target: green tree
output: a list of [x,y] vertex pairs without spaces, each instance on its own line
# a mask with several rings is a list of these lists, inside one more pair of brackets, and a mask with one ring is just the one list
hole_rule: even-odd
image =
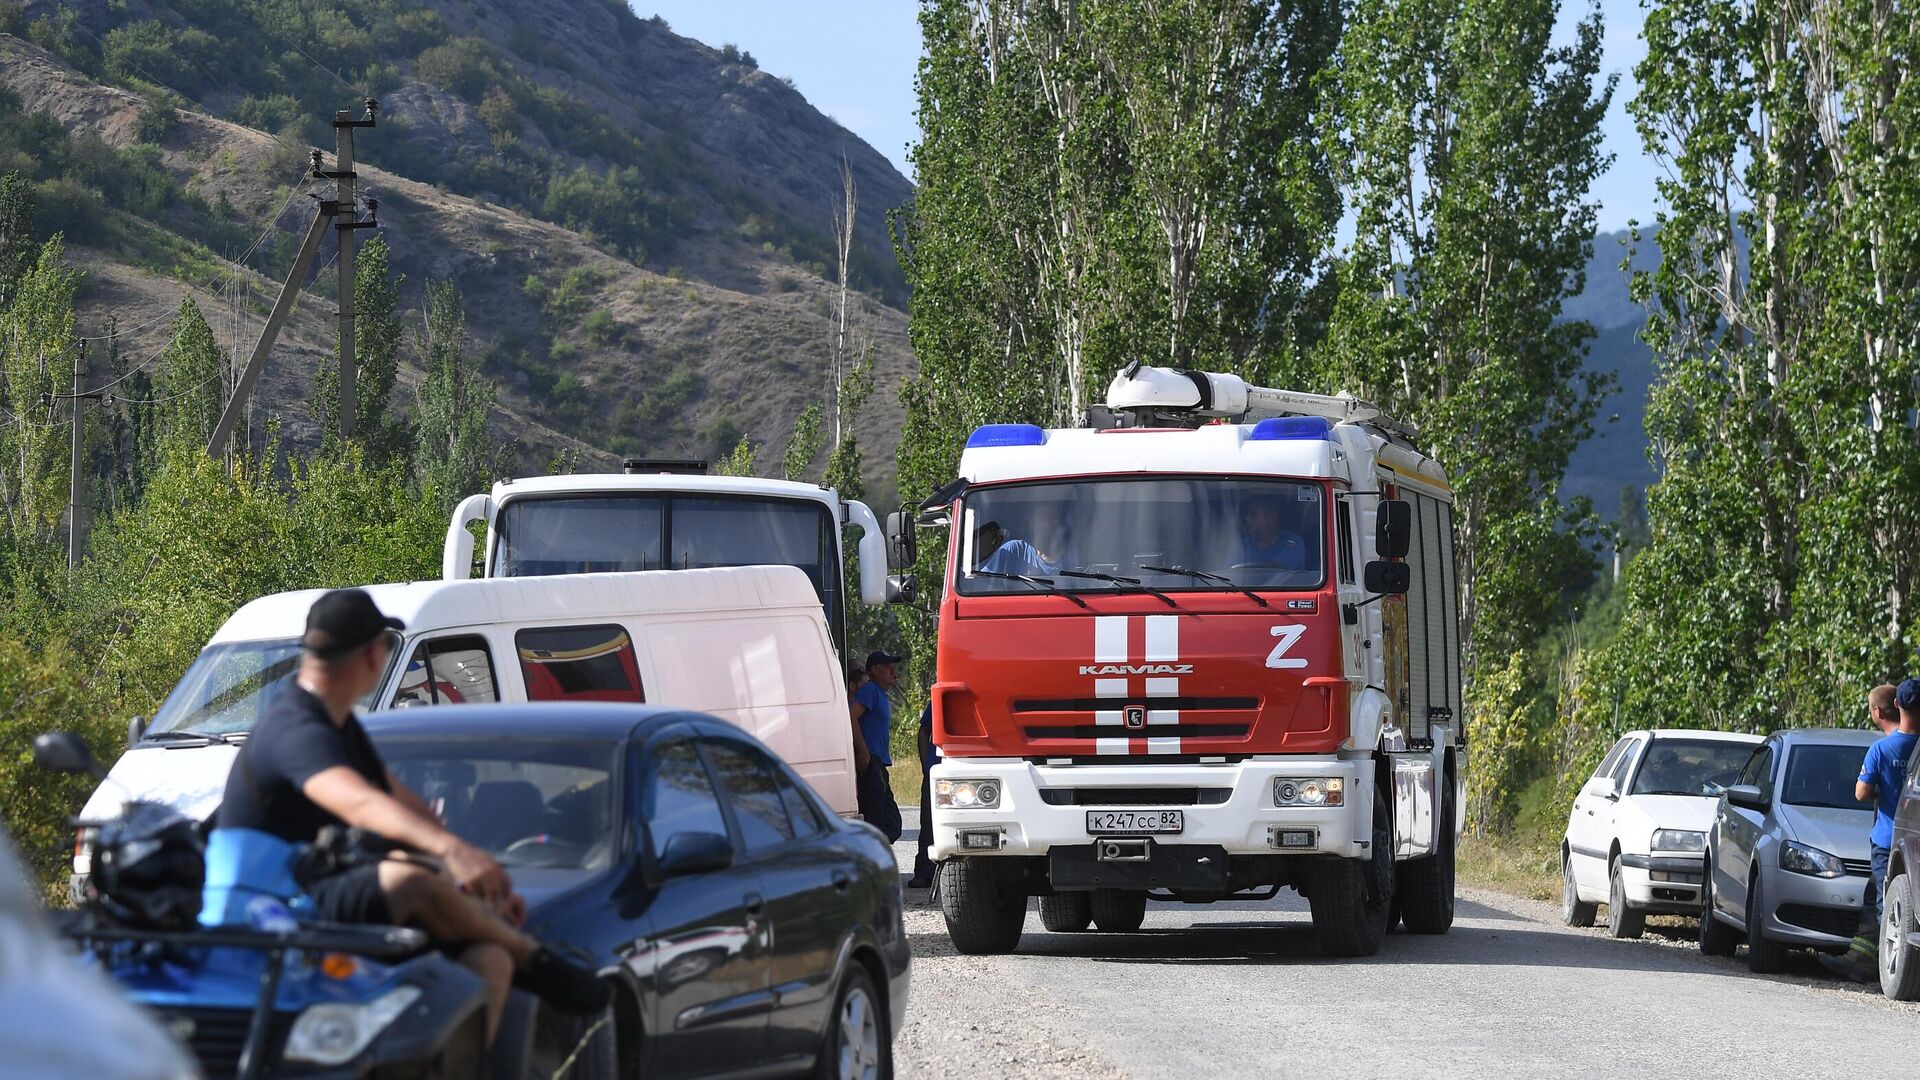
[[63,243],[57,236],[40,247],[30,269],[16,279],[10,303],[0,317],[0,433],[0,506],[6,530],[18,543],[50,538],[64,511],[68,494],[68,438],[64,402],[55,407],[52,396],[69,393],[73,357],[77,349],[73,305],[81,275],[65,264]]
[[436,501],[442,513],[450,513],[455,502],[489,484],[509,460],[508,448],[495,444],[489,430],[488,415],[497,398],[497,388],[481,376],[468,354],[463,299],[450,280],[428,283],[428,302],[421,351],[425,373],[420,386],[414,421],[413,469],[420,488]]
[[18,281],[34,263],[38,247],[33,243],[35,208],[32,186],[26,178],[12,172],[0,177],[0,314],[7,309]]
[[159,410],[158,437],[163,446],[204,447],[211,436],[222,409],[228,363],[196,303],[190,297],[183,299],[170,331],[169,342],[162,355],[154,385],[154,396],[148,403],[129,402],[134,407],[145,405]]
[[786,446],[782,462],[782,476],[789,480],[802,480],[818,456],[823,444],[822,409],[818,402],[808,404],[797,419]]
[[[405,333],[397,308],[406,277],[392,273],[390,248],[384,237],[375,236],[358,251],[356,260],[354,309],[356,314],[356,419],[359,440],[369,464],[378,468],[404,454],[412,440],[405,419],[394,407],[393,397]],[[339,359],[337,352],[315,371],[313,409],[325,442],[338,437]]]
[[731,451],[716,464],[716,471],[720,476],[749,477],[757,475],[757,451],[749,436],[742,435]]

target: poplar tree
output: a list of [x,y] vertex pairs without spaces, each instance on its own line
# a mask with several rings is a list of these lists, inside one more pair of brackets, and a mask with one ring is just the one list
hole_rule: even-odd
[[458,500],[490,483],[506,464],[508,449],[492,442],[487,417],[497,397],[497,387],[482,377],[467,352],[466,322],[462,298],[452,281],[430,281],[421,348],[424,370],[414,421],[413,467],[419,486],[449,512]]

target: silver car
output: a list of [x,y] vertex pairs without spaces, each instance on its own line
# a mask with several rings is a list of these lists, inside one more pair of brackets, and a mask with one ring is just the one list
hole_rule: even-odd
[[1789,947],[1843,952],[1859,926],[1862,897],[1868,879],[1873,809],[1854,799],[1853,790],[1865,752],[1880,735],[1865,730],[1798,730],[1775,733],[1762,743],[1718,803],[1707,841],[1707,876],[1702,892],[1701,949],[1709,955],[1731,955],[1740,943],[1747,944],[1749,969],[1763,974],[1781,971]]

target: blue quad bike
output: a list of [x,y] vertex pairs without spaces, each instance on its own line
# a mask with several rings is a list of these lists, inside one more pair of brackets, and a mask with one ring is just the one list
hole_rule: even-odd
[[[530,1040],[524,1030],[532,1000],[516,990],[491,1058],[485,1041],[485,984],[467,969],[436,951],[423,933],[404,927],[330,924],[295,918],[287,906],[270,904],[251,912],[247,925],[198,925],[205,865],[202,827],[162,804],[135,801],[117,819],[74,823],[96,831],[94,870],[85,900],[62,927],[89,963],[94,963],[193,1051],[208,1079],[397,1080],[418,1078],[523,1077],[529,1073]],[[298,878],[378,859],[397,848],[352,830],[333,830],[300,852]],[[49,771],[106,776],[82,739],[66,732],[50,732],[35,740],[35,762]]]

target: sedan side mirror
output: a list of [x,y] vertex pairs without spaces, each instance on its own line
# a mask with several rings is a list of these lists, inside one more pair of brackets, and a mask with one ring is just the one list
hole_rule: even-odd
[[77,735],[67,731],[54,731],[41,734],[34,740],[34,759],[37,766],[50,772],[70,774],[87,774],[101,779],[106,771],[99,766],[86,742]]
[[724,835],[707,832],[682,832],[669,839],[659,860],[661,872],[669,877],[686,876],[725,870],[733,862],[733,848],[730,840]]
[[1769,809],[1768,801],[1759,788],[1754,785],[1736,785],[1726,789],[1726,798],[1731,805],[1763,813]]
[[1364,570],[1364,585],[1367,592],[1385,595],[1404,595],[1410,590],[1411,576],[1410,568],[1407,563],[1376,560],[1366,563]]

